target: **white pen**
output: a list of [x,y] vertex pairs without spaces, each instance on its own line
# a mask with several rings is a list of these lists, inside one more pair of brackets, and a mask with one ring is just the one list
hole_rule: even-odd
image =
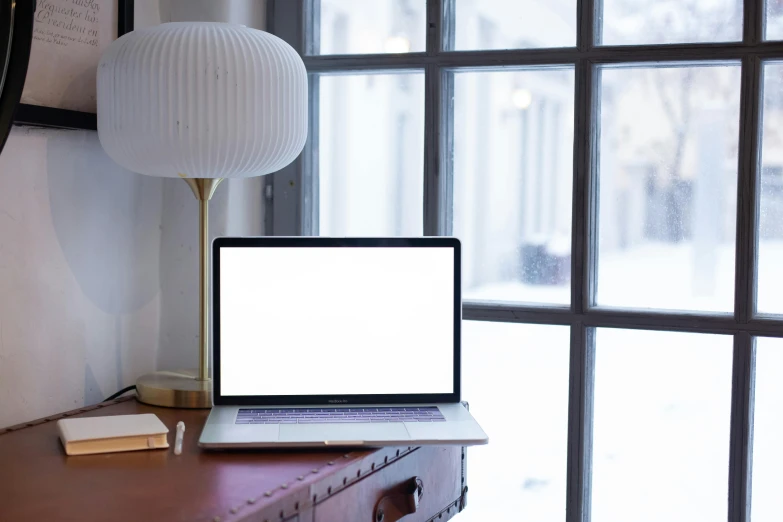
[[182,447],[185,429],[184,421],[179,421],[176,426],[176,434],[174,452],[175,455],[180,455],[182,452]]

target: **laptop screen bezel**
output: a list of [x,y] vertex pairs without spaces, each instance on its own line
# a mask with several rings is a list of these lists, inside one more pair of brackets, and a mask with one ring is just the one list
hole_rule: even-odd
[[[284,405],[308,405],[385,404],[403,403],[412,404],[459,402],[461,397],[461,330],[462,310],[461,287],[461,246],[458,239],[451,237],[395,238],[344,238],[310,237],[223,237],[214,239],[212,246],[212,301],[213,323],[212,335],[213,347],[213,402],[215,406]],[[453,347],[453,392],[430,394],[366,394],[344,395],[268,395],[258,396],[236,395],[222,395],[220,355],[220,256],[221,248],[297,248],[313,248],[335,247],[354,248],[449,248],[454,250]],[[288,373],[292,379],[296,379],[296,368],[275,370]],[[335,379],[350,378],[350,375],[333,375]],[[383,371],[382,363],[378,362],[374,371]]]

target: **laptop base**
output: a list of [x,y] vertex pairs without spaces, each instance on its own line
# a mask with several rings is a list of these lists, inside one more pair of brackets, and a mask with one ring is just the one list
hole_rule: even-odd
[[[440,403],[432,405],[393,405],[398,406],[433,406],[438,408],[445,418],[444,422],[335,423],[295,424],[237,424],[240,409],[247,406],[215,406],[211,412],[199,439],[199,446],[206,449],[250,448],[284,448],[367,447],[439,445],[455,445],[466,446],[486,444],[489,439],[462,403]],[[374,405],[355,405],[359,407]]]

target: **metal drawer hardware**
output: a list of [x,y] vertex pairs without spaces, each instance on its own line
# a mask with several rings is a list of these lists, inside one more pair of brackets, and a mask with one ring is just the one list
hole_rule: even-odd
[[381,498],[376,507],[374,515],[374,522],[395,522],[410,514],[415,513],[418,508],[420,500],[423,494],[423,481],[418,477],[414,477],[390,490],[385,496]]

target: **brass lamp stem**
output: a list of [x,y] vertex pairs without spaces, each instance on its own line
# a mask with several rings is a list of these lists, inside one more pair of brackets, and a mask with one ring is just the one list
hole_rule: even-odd
[[200,216],[199,238],[200,260],[200,271],[199,286],[200,304],[199,308],[200,332],[199,367],[198,380],[209,381],[209,233],[208,229],[209,201],[223,178],[185,178],[186,183],[188,184],[199,201]]
[[209,280],[208,227],[209,201],[202,198],[199,202],[199,218],[200,222],[199,235],[200,266],[199,289],[200,300],[199,305],[200,311],[199,315],[200,327],[199,372],[198,379],[204,381],[209,380]]
[[222,180],[221,178],[184,178],[199,201],[200,213],[200,231],[199,235],[200,257],[200,333],[199,366],[198,371],[187,369],[172,371],[159,371],[143,375],[136,380],[137,397],[140,402],[157,406],[184,408],[208,408],[212,406],[212,382],[209,377],[209,254],[208,213],[209,201]]

